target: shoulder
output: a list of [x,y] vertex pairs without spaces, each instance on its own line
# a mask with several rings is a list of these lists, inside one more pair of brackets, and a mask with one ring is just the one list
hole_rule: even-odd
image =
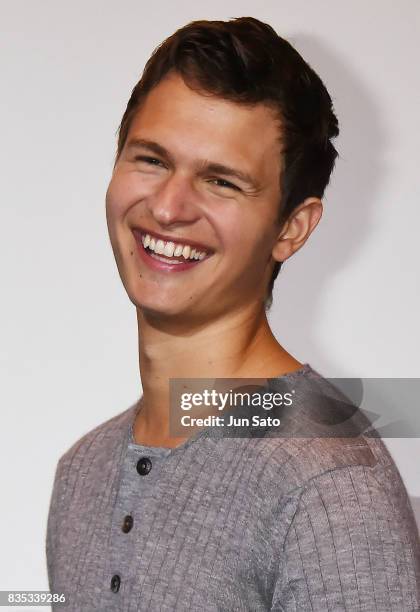
[[[260,484],[263,495],[275,492],[278,500],[301,495],[303,491],[318,484],[324,491],[333,490],[341,475],[347,474],[349,478],[340,482],[342,487],[347,486],[352,489],[350,477],[361,482],[369,480],[371,488],[377,498],[384,494],[405,500],[407,496],[400,474],[384,442],[376,432],[367,416],[334,385],[311,368],[307,368],[303,375],[286,382],[281,379],[273,381],[273,389],[295,392],[293,405],[280,413],[281,427],[271,429],[267,436],[255,441],[255,449],[262,464]],[[374,481],[380,484],[373,486]]]
[[78,477],[84,477],[89,472],[100,467],[105,474],[107,469],[121,454],[124,442],[127,438],[130,424],[134,416],[137,404],[134,405],[101,423],[75,441],[60,457],[56,469],[56,479],[68,481],[77,474]]
[[334,471],[353,468],[367,468],[376,472],[387,470],[398,478],[398,471],[391,457],[382,440],[362,436],[355,438],[311,438],[307,437],[293,438],[264,438],[257,441],[252,452],[257,454],[261,465],[260,480],[260,485],[272,491],[276,484],[283,494],[304,488],[313,480],[323,475]]
[[384,443],[375,430],[366,414],[336,386],[308,365],[298,375],[270,380],[270,390],[286,392],[294,398],[289,406],[278,408],[280,426],[271,428],[261,439],[254,441],[265,466],[264,470],[268,480],[279,478],[291,489],[305,486],[310,480],[330,471],[347,468],[365,467],[378,472],[385,470],[395,475],[398,471],[393,460]]

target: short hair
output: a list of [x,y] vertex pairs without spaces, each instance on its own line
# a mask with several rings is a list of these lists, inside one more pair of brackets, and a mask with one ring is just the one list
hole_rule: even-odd
[[[179,74],[190,88],[245,105],[265,104],[275,109],[281,122],[281,155],[280,198],[277,221],[282,224],[296,207],[308,197],[322,197],[330,179],[338,153],[330,140],[339,134],[338,120],[334,112],[331,98],[322,80],[288,41],[278,35],[271,26],[253,17],[241,17],[225,21],[198,20],[189,23],[164,40],[153,52],[146,64],[141,77],[132,92],[118,130],[117,160],[125,144],[132,120],[148,93],[171,72]],[[283,262],[276,262],[268,285],[264,303],[266,311],[271,307],[273,286]]]

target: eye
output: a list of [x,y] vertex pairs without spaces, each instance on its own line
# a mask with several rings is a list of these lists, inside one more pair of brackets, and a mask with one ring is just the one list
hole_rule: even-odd
[[235,190],[240,191],[240,189],[235,185],[224,179],[218,178],[214,178],[216,179],[212,179],[208,182],[216,183],[221,187]]
[[135,161],[140,161],[150,165],[158,166],[161,165],[163,166],[163,164],[159,159],[151,157],[145,156],[138,156],[134,157]]

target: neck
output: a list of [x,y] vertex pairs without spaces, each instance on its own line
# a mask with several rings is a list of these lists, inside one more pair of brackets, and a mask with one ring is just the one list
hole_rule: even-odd
[[172,440],[169,434],[169,378],[262,378],[280,376],[299,369],[302,364],[291,356],[277,341],[272,333],[263,307],[258,309],[254,306],[246,308],[205,325],[197,325],[192,329],[190,324],[187,328],[178,323],[159,320],[137,309],[139,348],[139,362],[143,393],[141,401],[142,408],[134,426],[134,436],[137,443],[156,446],[175,446],[183,441],[178,438]]

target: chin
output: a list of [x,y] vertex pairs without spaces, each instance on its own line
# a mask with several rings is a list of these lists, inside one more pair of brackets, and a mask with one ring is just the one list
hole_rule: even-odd
[[159,296],[159,298],[151,296],[147,299],[142,295],[137,292],[137,293],[128,294],[130,300],[136,308],[141,311],[146,315],[162,317],[173,317],[182,316],[184,317],[188,315],[188,310],[192,307],[184,302],[178,302],[169,296]]

